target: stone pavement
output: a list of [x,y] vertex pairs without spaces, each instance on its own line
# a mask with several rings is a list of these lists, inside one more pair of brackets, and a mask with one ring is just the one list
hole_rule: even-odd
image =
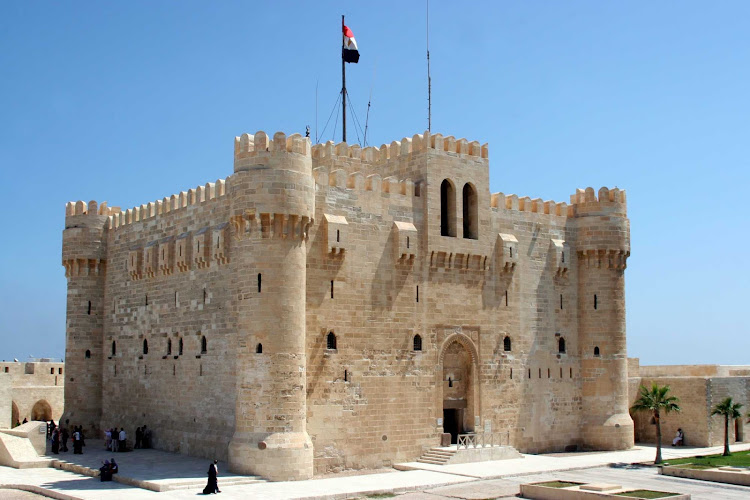
[[[56,461],[55,467],[70,471],[89,475],[97,472],[105,460],[115,459],[119,467],[118,481],[123,481],[127,484],[157,491],[165,491],[170,489],[193,488],[202,489],[205,484],[210,460],[183,455],[152,449],[140,449],[122,453],[114,453],[105,449],[104,440],[87,440],[83,455],[75,455],[71,451],[54,455],[48,451],[47,458]],[[243,476],[229,473],[227,464],[221,461],[218,466],[224,484],[252,484],[263,480],[256,476]]]
[[[538,455],[524,455],[525,458],[468,464],[424,467],[418,470],[338,477],[292,482],[269,482],[239,485],[224,485],[225,475],[220,469],[219,483],[223,499],[255,498],[260,499],[336,499],[364,497],[377,493],[406,494],[398,497],[404,500],[451,498],[494,498],[516,495],[519,483],[540,480],[536,478],[583,477],[587,474],[601,475],[624,474],[616,479],[625,484],[645,484],[646,480],[662,484],[676,484],[693,481],[683,479],[658,477],[654,468],[632,467],[628,464],[653,461],[655,452],[653,447],[640,445],[633,450],[614,452],[571,453]],[[160,493],[111,482],[101,483],[98,479],[51,468],[22,470],[0,467],[0,484],[26,484],[44,488],[61,498],[93,500],[105,497],[109,500],[159,498],[164,500],[193,498],[201,492],[208,461],[150,450],[137,450],[133,452],[114,455],[121,467],[138,467],[138,461],[152,453],[160,453],[170,463],[160,464],[155,459],[148,463],[163,475],[170,469],[176,479],[200,480],[200,487],[167,491]],[[723,447],[701,448],[678,448],[666,447],[663,452],[665,459],[701,454],[721,453]],[[729,489],[742,487],[707,485],[699,481],[699,488],[708,488],[716,498],[724,498],[723,494],[717,496],[715,488]],[[732,446],[733,451],[750,449],[750,443]],[[750,499],[750,487],[739,491]]]

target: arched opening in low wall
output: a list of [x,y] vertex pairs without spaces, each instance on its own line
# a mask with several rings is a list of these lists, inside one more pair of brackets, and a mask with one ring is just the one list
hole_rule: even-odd
[[36,421],[48,421],[52,419],[52,410],[50,404],[45,400],[40,400],[35,403],[32,409],[31,416],[31,420]]
[[11,427],[15,427],[17,423],[20,423],[20,414],[19,409],[16,403],[12,401],[12,410],[11,423]]

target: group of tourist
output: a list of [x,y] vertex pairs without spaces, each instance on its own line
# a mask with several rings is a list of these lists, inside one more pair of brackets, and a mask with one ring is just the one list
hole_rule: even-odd
[[50,440],[51,453],[56,454],[69,451],[68,446],[68,441],[72,436],[73,454],[83,454],[82,448],[85,444],[82,426],[74,426],[72,435],[66,426],[58,426],[51,419],[47,426],[48,439]]
[[[105,446],[108,451],[119,452],[123,452],[127,451],[127,433],[123,427],[115,428],[105,430]],[[137,427],[135,434],[135,442],[133,448],[135,449],[146,448],[151,448],[151,432],[145,424],[143,427]]]
[[105,430],[105,446],[106,450],[114,452],[123,452],[127,451],[127,432],[121,427],[118,431],[118,427]]
[[100,468],[100,479],[102,482],[107,481],[112,481],[112,475],[119,473],[119,468],[114,458],[111,458],[111,460],[105,460],[103,464]]

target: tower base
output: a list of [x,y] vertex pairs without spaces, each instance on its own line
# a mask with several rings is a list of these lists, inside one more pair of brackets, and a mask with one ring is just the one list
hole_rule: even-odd
[[258,475],[273,481],[302,480],[313,478],[313,446],[309,436],[306,432],[270,433],[251,433],[235,434],[229,446],[229,469],[233,473]]
[[584,441],[586,448],[596,450],[609,451],[631,449],[634,445],[634,424],[629,414],[625,413],[612,415],[603,422],[597,425],[588,424],[584,426]]

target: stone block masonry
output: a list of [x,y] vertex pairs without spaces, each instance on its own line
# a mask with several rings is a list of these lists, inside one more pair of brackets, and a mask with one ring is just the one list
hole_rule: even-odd
[[104,427],[149,425],[157,448],[229,461],[231,469],[277,480],[300,479],[339,469],[380,467],[413,460],[440,442],[441,434],[498,433],[523,452],[560,451],[575,448],[622,449],[632,446],[633,426],[629,416],[625,340],[624,269],[631,248],[624,190],[578,190],[567,204],[489,192],[489,153],[487,145],[425,132],[375,149],[329,143],[311,146],[306,137],[259,132],[235,138],[234,171],[228,178],[123,211],[97,202],[67,204],[62,258],[68,278],[66,417],[96,432]]

